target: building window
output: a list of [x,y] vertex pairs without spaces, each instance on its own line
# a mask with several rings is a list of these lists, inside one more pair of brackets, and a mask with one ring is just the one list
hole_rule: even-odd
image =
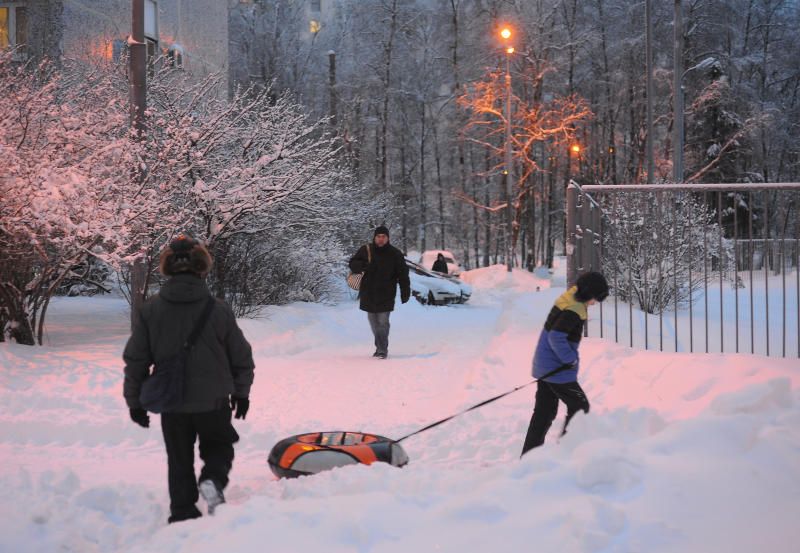
[[152,78],[155,72],[155,65],[159,52],[158,41],[159,43],[158,30],[158,8],[157,3],[153,0],[145,0],[144,9],[144,32],[146,47],[146,56],[148,71],[148,76]]
[[126,40],[120,39],[115,39],[112,43],[112,62],[119,63],[124,60],[127,60],[128,52],[128,45]]
[[145,37],[146,49],[146,61],[148,73],[148,77],[152,78],[155,74],[155,66],[159,52],[158,47],[158,43],[152,39]]
[[310,33],[312,34],[316,34],[321,30],[321,26],[319,21],[315,20],[311,20],[310,23]]
[[0,48],[19,47],[24,46],[27,41],[27,10],[25,6],[17,4],[0,3]]
[[158,10],[157,3],[153,0],[145,0],[144,9],[144,32],[145,36],[155,41],[158,41]]
[[321,12],[321,0],[311,0],[311,10],[315,12]]

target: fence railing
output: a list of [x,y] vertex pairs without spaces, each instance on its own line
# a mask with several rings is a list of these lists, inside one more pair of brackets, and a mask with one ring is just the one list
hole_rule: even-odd
[[580,186],[572,181],[567,190],[567,278],[570,285],[582,271],[603,270],[611,287],[611,295],[587,327],[587,332],[635,347],[673,351],[744,352],[787,357],[800,356],[800,183],[732,184],[596,185]]

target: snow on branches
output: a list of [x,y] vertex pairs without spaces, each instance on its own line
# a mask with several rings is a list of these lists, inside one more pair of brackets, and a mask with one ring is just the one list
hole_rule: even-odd
[[[164,66],[149,82],[145,138],[139,141],[129,132],[127,82],[120,67],[64,63],[57,68],[44,62],[37,67],[18,66],[8,54],[0,57],[0,150],[7,167],[0,180],[0,329],[19,343],[41,343],[46,305],[61,283],[85,275],[88,258],[99,259],[123,274],[137,260],[153,269],[160,248],[178,231],[188,231],[207,242],[212,253],[221,258],[211,279],[217,295],[224,297],[229,291],[241,314],[251,312],[254,302],[322,298],[327,276],[339,269],[346,232],[373,218],[378,204],[367,199],[340,155],[340,145],[324,120],[310,120],[299,105],[288,96],[277,96],[270,91],[237,91],[229,101],[214,74],[197,83],[184,73]],[[284,265],[284,271],[268,275],[252,264]],[[225,273],[234,266],[239,274]],[[270,280],[279,274],[282,282]]]
[[[285,300],[319,298],[321,286],[306,286],[290,275],[304,274],[324,280],[325,269],[342,255],[329,251],[321,260],[319,255],[291,256],[287,254],[308,248],[318,254],[321,250],[316,242],[336,243],[336,231],[351,228],[371,218],[374,206],[363,199],[363,187],[355,182],[349,167],[342,161],[340,141],[332,134],[325,120],[312,120],[289,95],[277,95],[269,89],[236,91],[231,99],[225,99],[219,76],[211,75],[201,82],[191,83],[183,72],[166,69],[158,73],[148,88],[148,132],[141,162],[147,169],[139,196],[143,199],[134,221],[141,232],[132,243],[131,254],[145,250],[152,265],[162,243],[178,230],[186,230],[207,241],[218,262],[211,281],[217,295],[229,298],[240,316],[251,312],[258,303],[277,301],[274,288],[287,288],[294,291],[281,295]],[[285,273],[280,283],[255,267],[247,266],[249,262],[284,264],[290,258],[300,265]],[[239,294],[244,289],[249,290],[249,298]],[[245,286],[240,279],[251,279]]]
[[0,177],[0,313],[0,328],[20,343],[32,344],[42,339],[42,324],[50,296],[62,280],[89,255],[101,251],[114,252],[125,238],[118,215],[118,203],[128,179],[125,169],[132,152],[126,136],[127,106],[115,92],[112,80],[106,72],[67,64],[58,69],[46,62],[33,66],[21,66],[13,62],[11,53],[0,54],[0,150],[5,168]]

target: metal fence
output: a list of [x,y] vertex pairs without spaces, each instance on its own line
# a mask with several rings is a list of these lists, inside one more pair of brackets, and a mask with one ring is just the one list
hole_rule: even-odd
[[567,191],[567,281],[573,284],[581,271],[602,270],[611,285],[611,295],[587,326],[587,333],[646,349],[695,352],[742,352],[788,357],[800,356],[800,183],[750,184],[579,185],[571,181]]

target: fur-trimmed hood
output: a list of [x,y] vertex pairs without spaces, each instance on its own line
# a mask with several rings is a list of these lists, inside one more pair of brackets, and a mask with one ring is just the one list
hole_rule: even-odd
[[159,265],[160,271],[164,276],[172,276],[182,273],[191,273],[203,278],[209,273],[213,264],[212,258],[206,247],[201,243],[191,238],[186,238],[172,241],[161,253]]

